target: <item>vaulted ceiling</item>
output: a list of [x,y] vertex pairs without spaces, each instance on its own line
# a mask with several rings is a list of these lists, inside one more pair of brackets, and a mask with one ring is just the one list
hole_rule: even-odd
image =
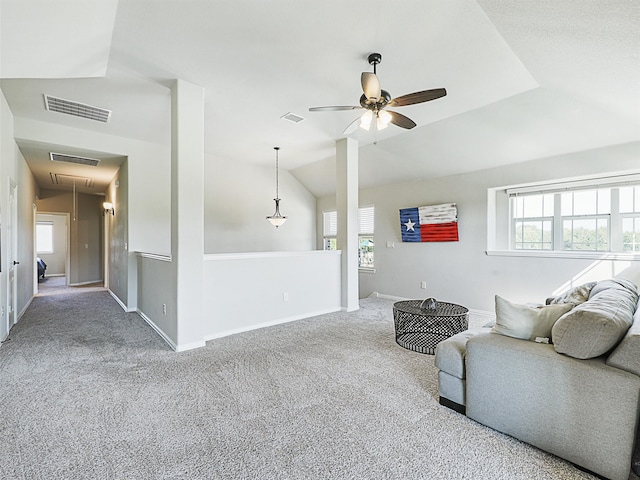
[[[381,52],[383,59],[377,70],[382,87],[394,96],[444,86],[448,96],[430,102],[395,109],[418,123],[412,131],[393,126],[379,132],[356,131],[353,135],[360,143],[360,183],[363,187],[443,176],[640,140],[640,4],[636,0],[564,1],[438,0],[408,0],[397,2],[378,0],[269,0],[188,0],[68,0],[60,3],[43,0],[0,0],[0,73],[2,89],[15,117],[53,123],[160,144],[170,142],[170,85],[176,77],[200,85],[205,89],[205,152],[226,161],[273,165],[273,145],[281,146],[280,166],[290,171],[316,196],[335,192],[334,148],[345,127],[358,116],[359,111],[309,112],[309,107],[329,105],[357,105],[361,94],[360,72],[372,70],[366,59],[371,52]],[[99,123],[45,110],[43,93],[113,110],[109,123]],[[50,169],[48,153],[52,148],[76,155],[84,154],[75,147],[17,140],[34,173]],[[122,160],[107,152],[83,152],[113,169]],[[297,124],[280,117],[290,112],[305,118]]]

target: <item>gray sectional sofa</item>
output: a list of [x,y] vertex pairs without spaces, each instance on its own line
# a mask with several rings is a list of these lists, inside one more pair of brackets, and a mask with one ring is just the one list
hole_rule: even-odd
[[559,297],[549,298],[545,306],[516,305],[496,296],[496,324],[491,327],[465,331],[439,344],[436,350],[435,363],[438,369],[440,402],[487,426],[512,436],[565,459],[584,469],[613,480],[628,480],[632,464],[640,409],[640,314],[638,289],[631,281],[617,278],[580,286]]

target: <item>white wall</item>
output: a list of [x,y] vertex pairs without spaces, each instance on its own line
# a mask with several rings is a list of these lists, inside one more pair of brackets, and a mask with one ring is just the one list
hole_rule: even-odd
[[16,182],[18,186],[17,211],[16,223],[18,244],[17,249],[17,259],[20,263],[17,267],[17,288],[16,309],[19,317],[23,314],[33,298],[33,290],[35,270],[34,215],[34,209],[37,187],[34,179],[20,151],[16,147]]
[[[281,152],[280,160],[279,183],[280,208],[281,214],[288,217],[287,223],[277,229],[266,220],[266,216],[273,215],[275,208],[275,159],[272,167],[257,166],[245,163],[232,162],[209,155],[205,155],[205,253],[265,252],[270,251],[302,251],[315,249],[315,197],[287,171],[282,168],[284,157]],[[272,151],[267,151],[264,155],[271,155]]]
[[307,252],[279,252],[209,255],[205,256],[204,285],[205,339],[211,339],[239,332],[336,311],[341,309],[340,266],[340,252],[311,251]]
[[176,290],[171,274],[173,268],[169,257],[138,254],[138,270],[140,277],[138,300],[138,312],[165,340],[173,348],[179,351],[202,345],[208,340],[249,330],[310,317],[340,310],[340,252],[309,251],[305,252],[272,252],[204,255],[203,306],[204,325],[198,346],[191,337],[186,343],[179,343],[176,313]]
[[[0,97],[0,220],[5,214],[8,203],[8,179],[15,177],[15,160],[16,150],[15,143],[13,139],[13,117],[3,94]],[[6,313],[4,309],[7,301],[7,241],[8,239],[5,228],[0,228],[0,307],[2,310],[2,315],[0,315],[0,340],[4,340],[9,331],[6,318]]]
[[7,274],[9,262],[15,260],[20,262],[16,267],[16,297],[14,301],[14,306],[19,318],[32,300],[35,262],[33,224],[34,220],[33,205],[35,201],[36,189],[35,181],[22,156],[13,138],[15,122],[4,95],[0,93],[0,219],[6,218],[8,202],[8,191],[9,179],[15,182],[18,188],[17,203],[17,216],[15,220],[18,242],[15,258],[9,259],[7,255],[7,246],[8,238],[6,229],[0,222],[0,239],[1,243],[0,256],[0,307],[2,315],[0,315],[0,339],[4,339],[8,333],[7,313],[5,308],[7,301]]
[[[498,294],[516,302],[541,302],[553,292],[566,286],[568,282],[579,283],[597,278],[606,278],[622,272],[631,277],[639,262],[594,261],[585,259],[564,259],[487,256],[487,188],[615,171],[627,171],[640,168],[640,143],[634,143],[537,160],[516,165],[426,181],[393,185],[360,191],[360,205],[375,204],[375,261],[376,273],[360,273],[360,296],[364,297],[373,292],[408,298],[434,297],[438,299],[462,304],[470,308],[488,311],[494,310],[494,295]],[[458,204],[460,242],[426,243],[402,243],[398,209],[450,202]],[[318,212],[335,208],[335,197],[324,197],[318,200]],[[420,281],[427,281],[427,290],[420,289]],[[387,242],[393,242],[396,248],[386,248]]]

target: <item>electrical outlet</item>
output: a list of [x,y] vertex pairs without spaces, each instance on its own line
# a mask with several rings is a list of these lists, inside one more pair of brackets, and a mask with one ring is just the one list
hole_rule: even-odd
[[426,281],[421,281],[420,287],[422,288],[420,289],[426,289],[427,287]]
[[283,295],[283,301],[286,302],[289,300],[289,296],[288,292],[284,292]]
[[165,315],[167,314],[167,308],[166,304],[163,304],[162,307],[164,316]]

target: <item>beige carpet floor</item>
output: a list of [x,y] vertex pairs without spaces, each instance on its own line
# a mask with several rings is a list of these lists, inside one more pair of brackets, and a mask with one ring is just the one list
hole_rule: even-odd
[[433,357],[406,350],[395,344],[391,300],[364,299],[358,312],[330,314],[210,341],[204,348],[181,353],[173,352],[138,315],[123,312],[107,291],[37,297],[0,349],[0,478],[25,480],[88,479],[456,479],[586,480],[595,478],[562,460],[474,422],[439,405]]

